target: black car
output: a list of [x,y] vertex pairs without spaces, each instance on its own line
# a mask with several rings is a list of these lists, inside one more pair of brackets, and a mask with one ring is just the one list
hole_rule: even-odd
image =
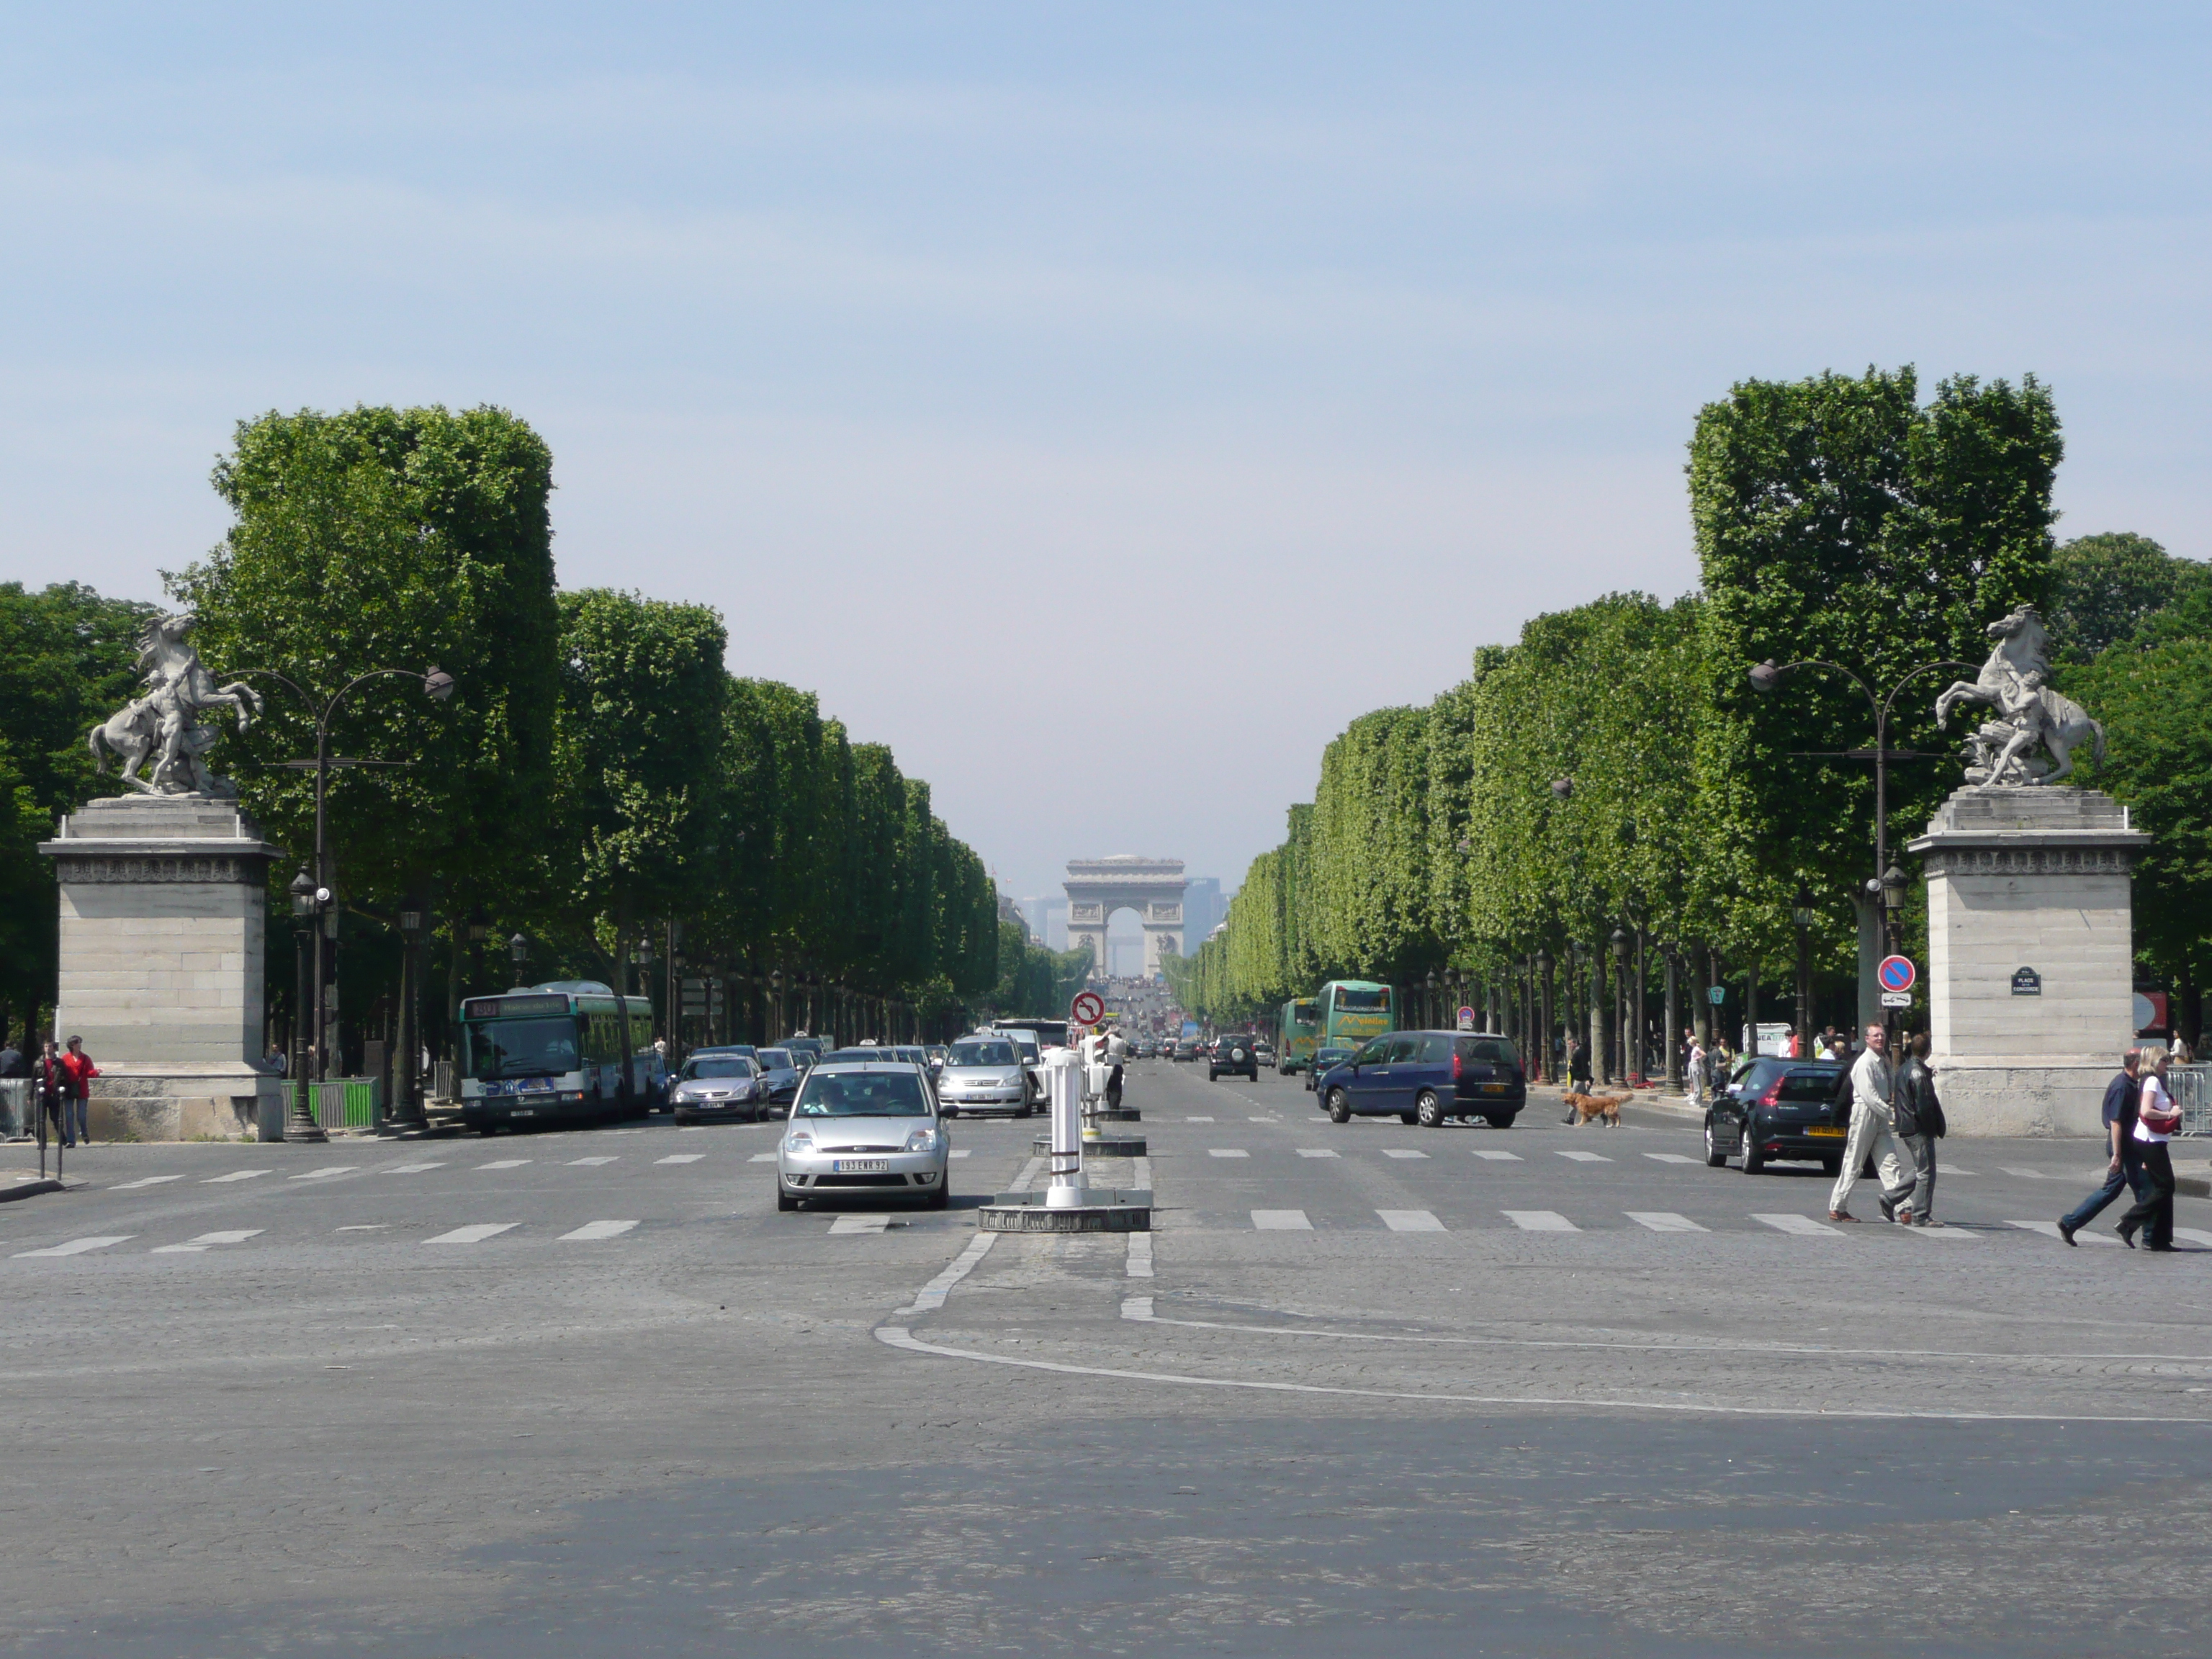
[[1316,1048],[1310,1065],[1304,1068],[1305,1075],[1304,1087],[1308,1092],[1317,1092],[1317,1083],[1320,1077],[1335,1066],[1349,1060],[1355,1049],[1346,1046],[1327,1046]]
[[1215,1080],[1224,1073],[1244,1075],[1256,1083],[1258,1077],[1257,1046],[1250,1036],[1240,1034],[1219,1037],[1208,1060],[1209,1080]]
[[1745,1173],[1758,1174],[1771,1159],[1818,1162],[1831,1176],[1840,1171],[1849,1125],[1849,1108],[1837,1104],[1839,1085],[1848,1068],[1844,1062],[1760,1056],[1742,1065],[1728,1085],[1717,1092],[1705,1116],[1706,1164],[1713,1167],[1723,1166],[1731,1156],[1741,1157]]
[[1322,1072],[1316,1086],[1333,1121],[1342,1124],[1356,1115],[1395,1115],[1407,1123],[1438,1127],[1449,1119],[1481,1117],[1498,1128],[1510,1127],[1526,1104],[1526,1078],[1512,1040],[1500,1034],[1418,1030],[1389,1032],[1367,1041],[1346,1060]]

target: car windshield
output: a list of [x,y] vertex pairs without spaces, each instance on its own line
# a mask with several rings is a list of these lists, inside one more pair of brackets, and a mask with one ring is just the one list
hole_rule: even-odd
[[465,1025],[466,1075],[479,1080],[528,1076],[556,1075],[578,1070],[577,1021],[572,1015],[550,1018],[497,1019]]
[[1778,1098],[1784,1101],[1826,1103],[1835,1096],[1838,1079],[1844,1073],[1842,1066],[1792,1070],[1783,1079]]
[[1458,1055],[1463,1062],[1511,1066],[1518,1064],[1513,1043],[1508,1039],[1494,1037],[1466,1038],[1458,1038]]
[[787,1051],[779,1048],[766,1048],[759,1051],[758,1060],[763,1066],[769,1069],[791,1069],[793,1065],[792,1058]]
[[1018,1063],[1017,1052],[1013,1044],[1006,1042],[956,1042],[951,1048],[947,1064],[953,1066],[1008,1066]]
[[702,1079],[743,1079],[756,1076],[753,1060],[740,1055],[714,1055],[700,1057],[696,1056],[686,1061],[680,1073],[679,1080]]
[[927,1116],[932,1111],[919,1074],[910,1070],[883,1071],[827,1071],[817,1068],[810,1073],[792,1110],[793,1117],[829,1116]]

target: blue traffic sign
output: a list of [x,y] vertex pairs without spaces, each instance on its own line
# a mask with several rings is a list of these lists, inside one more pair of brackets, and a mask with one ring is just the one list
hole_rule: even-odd
[[1903,993],[1910,991],[1917,981],[1917,970],[1911,960],[1901,956],[1893,955],[1884,958],[1877,967],[1877,979],[1881,988],[1888,992]]

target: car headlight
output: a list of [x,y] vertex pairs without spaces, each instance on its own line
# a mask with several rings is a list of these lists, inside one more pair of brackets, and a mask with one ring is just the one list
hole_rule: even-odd
[[933,1151],[936,1145],[936,1130],[925,1127],[916,1128],[909,1133],[903,1150],[909,1154]]
[[797,1153],[811,1152],[813,1149],[813,1139],[809,1132],[799,1131],[787,1135],[785,1144],[785,1150],[789,1152]]

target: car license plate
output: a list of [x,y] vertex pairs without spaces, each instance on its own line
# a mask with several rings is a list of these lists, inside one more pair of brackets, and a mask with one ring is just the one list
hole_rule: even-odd
[[535,1115],[535,1109],[521,1108],[515,1108],[510,1109],[510,1115],[517,1117]]
[[1505,1090],[1505,1085],[1498,1082],[1483,1085],[1483,1092],[1490,1094],[1502,1094]]
[[848,1158],[833,1160],[833,1173],[886,1173],[890,1170],[888,1158]]
[[1841,1128],[1828,1127],[1815,1127],[1808,1128],[1806,1132],[1809,1137],[1822,1138],[1845,1138],[1846,1131]]

